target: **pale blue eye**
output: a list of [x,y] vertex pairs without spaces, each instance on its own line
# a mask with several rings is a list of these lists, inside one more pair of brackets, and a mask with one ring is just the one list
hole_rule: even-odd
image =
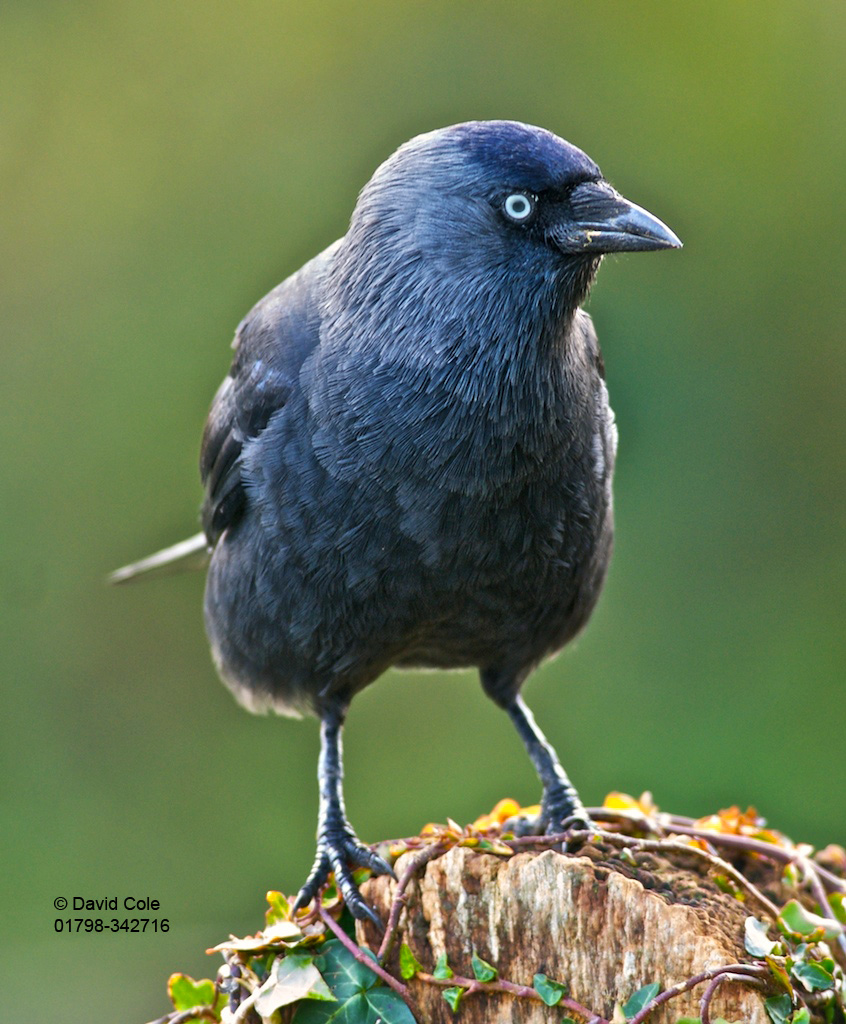
[[518,192],[508,195],[505,200],[503,208],[507,216],[511,219],[517,222],[522,222],[527,220],[533,212],[535,207],[535,202],[533,197],[522,192]]

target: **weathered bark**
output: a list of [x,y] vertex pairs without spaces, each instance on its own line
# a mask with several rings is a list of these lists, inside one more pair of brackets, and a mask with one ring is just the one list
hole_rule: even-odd
[[[721,891],[694,861],[680,866],[648,853],[636,852],[633,863],[591,844],[582,856],[566,856],[554,851],[519,853],[508,859],[458,846],[428,864],[424,872],[410,884],[400,922],[400,940],[406,942],[427,972],[445,951],[454,972],[472,978],[472,951],[498,968],[500,978],[530,987],[536,971],[567,984],[569,997],[607,1018],[641,986],[657,981],[664,989],[709,969],[749,960],[742,943],[745,917],[762,912]],[[457,1019],[463,1023],[558,1024],[570,1011],[501,993],[475,993],[463,999]],[[756,1024],[769,1024],[760,993],[734,982],[724,982],[711,1002],[711,1016]],[[454,1020],[439,987],[416,978],[409,982],[413,1011],[420,1024],[437,1024]],[[703,985],[677,997],[650,1016],[650,1024],[670,1024],[683,1016],[698,1017]],[[397,883],[385,876],[367,881],[362,891],[386,921]],[[372,927],[359,925],[359,941],[376,950],[380,938]],[[407,853],[395,865],[399,877],[409,862]],[[397,973],[397,942],[391,972]]]

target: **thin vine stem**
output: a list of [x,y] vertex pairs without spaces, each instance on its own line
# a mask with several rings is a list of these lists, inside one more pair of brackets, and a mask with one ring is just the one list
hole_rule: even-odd
[[435,843],[418,852],[406,868],[400,878],[392,900],[387,926],[377,956],[379,963],[384,963],[390,953],[397,936],[399,928],[399,922],[402,910],[406,904],[406,891],[412,880],[425,866],[428,862],[436,858],[446,851],[446,847],[440,843]]
[[642,1024],[657,1007],[681,994],[694,988],[699,985],[728,973],[738,977],[742,976],[744,980],[752,981],[758,979],[765,981],[767,977],[766,969],[756,965],[728,964],[702,972],[664,990],[657,995],[626,1023],[629,1024]]
[[[542,998],[535,988],[499,979],[495,981],[485,982],[457,975],[447,979],[437,978],[433,975],[420,971],[416,975],[421,981],[444,988],[457,987],[462,988],[467,996],[479,993],[507,993],[519,998],[528,998],[543,1002]],[[563,996],[556,1006],[565,1008],[585,1018],[588,1024],[610,1024],[610,1022],[576,1001]]]
[[747,975],[727,971],[723,971],[712,979],[700,1001],[700,1016],[701,1024],[711,1024],[710,1009],[710,1004],[719,986],[728,981],[738,982],[760,988],[760,984]]

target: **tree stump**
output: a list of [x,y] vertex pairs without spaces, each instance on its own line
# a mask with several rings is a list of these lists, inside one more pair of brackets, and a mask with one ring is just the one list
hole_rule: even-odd
[[[443,953],[454,973],[473,978],[470,956],[474,953],[497,968],[500,978],[529,987],[539,972],[566,984],[567,996],[607,1019],[642,986],[658,981],[663,989],[724,965],[751,961],[744,948],[744,924],[748,916],[762,913],[760,908],[720,889],[693,853],[672,859],[639,850],[625,855],[599,842],[586,845],[582,856],[565,855],[550,849],[504,857],[457,846],[431,862],[409,885],[397,935],[428,973]],[[562,1003],[556,1006],[499,992],[481,992],[465,995],[457,1015],[462,1024],[559,1024],[567,1015],[580,1019]],[[712,1019],[769,1024],[760,991],[727,979],[716,991],[710,1009]],[[456,1019],[443,997],[443,988],[417,977],[408,981],[411,1008],[420,1024],[438,1024]],[[650,1024],[670,1024],[682,1017],[698,1018],[704,985],[679,995],[649,1015]],[[386,921],[398,883],[384,876],[367,881],[361,891]],[[358,923],[358,941],[376,951],[381,938],[369,923]],[[395,974],[399,973],[398,941],[386,966]],[[400,878],[413,854],[404,854],[395,865]],[[779,902],[777,873],[768,892]]]
[[[471,825],[425,825],[419,836],[387,841],[375,847],[394,860],[396,876],[361,880],[361,893],[386,925],[384,933],[368,921],[357,923],[333,886],[327,886],[309,907],[296,912],[282,892],[267,892],[266,928],[243,938],[232,936],[209,951],[225,957],[215,980],[172,974],[167,989],[175,1010],[154,1024],[181,1024],[197,1018],[225,1024],[504,1024],[722,1024],[846,1024],[846,849],[833,844],[818,852],[766,827],[753,809],[728,808],[698,821],[659,812],[646,793],[637,802],[623,794],[610,794],[604,807],[588,809],[595,824],[541,837],[523,834],[536,811],[506,800]],[[576,851],[561,853],[563,841]]]

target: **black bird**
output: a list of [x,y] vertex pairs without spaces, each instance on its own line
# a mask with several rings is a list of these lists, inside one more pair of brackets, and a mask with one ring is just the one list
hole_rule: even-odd
[[253,710],[316,714],[321,722],[317,859],[296,903],[302,908],[331,873],[355,917],[374,916],[353,884],[353,866],[388,872],[390,866],[359,841],[348,822],[343,805],[341,731],[350,701],[389,667],[478,668],[483,689],[512,719],[544,785],[540,829],[588,816],[559,761],[519,694],[524,680],[541,661],[558,651],[585,625],[600,592],[612,548],[611,484],[617,439],[595,331],[582,306],[604,253],[677,248],[681,242],[662,222],[616,193],[585,153],[545,130],[512,121],[462,123],[413,138],[383,163],[360,193],[347,234],[262,298],[237,328],[233,366],[214,399],[202,443],[203,535],[116,574],[120,580],[209,546],[211,552],[204,615],[217,670],[241,703]]

